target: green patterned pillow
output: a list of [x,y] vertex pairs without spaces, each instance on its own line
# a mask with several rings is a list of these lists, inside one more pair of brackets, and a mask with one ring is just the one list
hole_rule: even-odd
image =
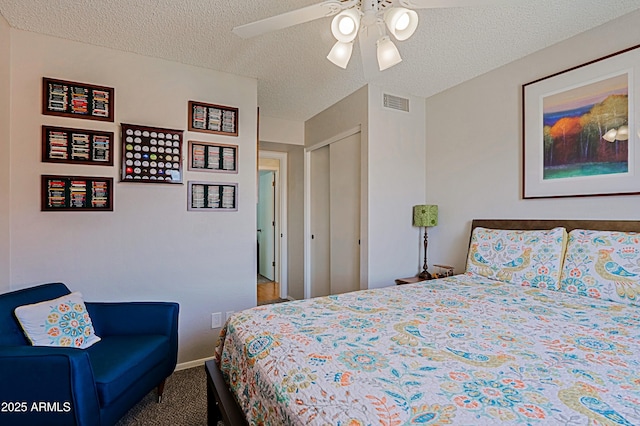
[[33,346],[71,347],[85,349],[102,339],[95,335],[91,319],[86,309],[81,293],[74,292],[58,298],[34,304],[17,307],[14,312],[25,334]]
[[614,301],[640,306],[640,233],[584,230],[572,230],[569,235],[569,241],[560,282],[560,290],[565,292]]
[[533,231],[491,229],[479,227],[473,230],[467,261],[466,271],[497,280],[518,285],[558,290],[559,279],[567,236],[565,228],[560,227],[549,230],[531,230]]

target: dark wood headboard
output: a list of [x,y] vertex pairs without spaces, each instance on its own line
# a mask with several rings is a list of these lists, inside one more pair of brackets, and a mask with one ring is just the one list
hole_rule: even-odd
[[624,220],[533,220],[519,219],[515,220],[507,219],[474,219],[472,222],[471,232],[477,227],[482,227],[494,229],[533,230],[540,230],[551,229],[555,227],[564,227],[569,232],[574,229],[603,230],[612,231],[635,232],[640,232],[640,221]]

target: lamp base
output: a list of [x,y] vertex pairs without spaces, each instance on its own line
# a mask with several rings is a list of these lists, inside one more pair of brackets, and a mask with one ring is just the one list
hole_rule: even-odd
[[431,274],[426,270],[424,270],[417,276],[420,278],[426,280],[430,280],[433,278]]

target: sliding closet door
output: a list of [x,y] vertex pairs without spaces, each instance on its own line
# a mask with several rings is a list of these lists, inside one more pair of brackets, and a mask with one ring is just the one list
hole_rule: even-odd
[[330,202],[329,206],[330,214],[330,236],[331,240],[330,259],[331,294],[337,294],[359,290],[360,260],[360,158],[360,132],[330,145]]
[[330,282],[330,218],[329,205],[330,201],[329,168],[329,145],[312,151],[310,155],[310,177],[311,181],[310,194],[311,203],[310,216],[311,232],[312,236],[311,243],[311,297],[316,297],[329,295],[331,291]]
[[311,297],[325,296],[331,294],[338,294],[358,290],[360,285],[360,132],[310,152],[310,189],[311,209],[310,213],[311,235],[311,280],[310,293]]

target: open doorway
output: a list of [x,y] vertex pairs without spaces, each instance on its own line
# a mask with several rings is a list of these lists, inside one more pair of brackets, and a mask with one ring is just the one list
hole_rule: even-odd
[[258,174],[257,233],[257,266],[258,304],[261,304],[288,298],[287,283],[286,205],[287,157],[286,153],[267,151],[259,151]]
[[275,244],[275,201],[276,171],[272,170],[259,170],[259,197],[257,214],[258,268],[258,283],[271,282],[276,281],[275,276],[275,253],[276,249]]

